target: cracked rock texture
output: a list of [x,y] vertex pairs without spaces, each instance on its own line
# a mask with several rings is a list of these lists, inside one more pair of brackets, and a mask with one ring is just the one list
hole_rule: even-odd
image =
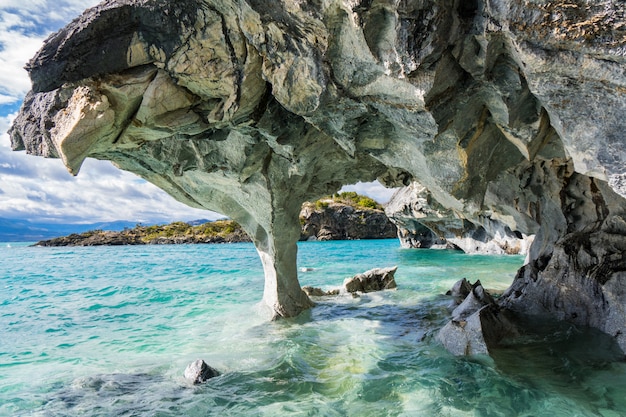
[[334,193],[344,184],[377,179],[387,186],[401,186],[416,181],[426,189],[435,206],[457,221],[436,228],[445,237],[465,237],[458,225],[489,234],[506,226],[515,236],[536,234],[527,266],[522,269],[503,303],[512,308],[539,312],[598,327],[613,336],[626,348],[625,240],[626,110],[626,11],[622,1],[438,0],[187,0],[113,0],[89,10],[47,40],[43,48],[27,65],[34,86],[10,132],[13,149],[60,159],[76,175],[85,156],[106,159],[149,180],[187,204],[224,213],[241,224],[254,241],[264,265],[266,281],[264,299],[275,316],[293,316],[312,305],[297,281],[296,245],[299,235],[298,213],[302,202]]

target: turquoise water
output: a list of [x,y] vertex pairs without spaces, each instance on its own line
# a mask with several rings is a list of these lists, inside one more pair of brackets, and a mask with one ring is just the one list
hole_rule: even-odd
[[[356,299],[346,295],[318,300],[315,308],[296,319],[270,322],[260,304],[263,288],[262,267],[252,244],[74,248],[33,248],[19,244],[0,244],[0,416],[571,416],[626,416],[626,363],[599,334],[571,326],[545,325],[493,353],[494,358],[456,358],[445,352],[433,336],[447,320],[449,299],[442,295],[458,278],[480,279],[487,288],[504,290],[523,261],[522,257],[470,256],[455,252],[400,249],[396,240],[300,243],[299,266],[313,269],[300,275],[300,283],[329,289],[340,286],[344,278],[374,267],[398,265],[397,290],[366,294]],[[181,376],[186,365],[199,357],[223,373],[203,386],[189,386]]]

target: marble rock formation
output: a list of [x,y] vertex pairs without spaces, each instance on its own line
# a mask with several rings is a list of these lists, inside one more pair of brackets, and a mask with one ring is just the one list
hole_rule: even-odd
[[197,359],[197,360],[189,364],[186,368],[184,372],[184,378],[191,383],[195,385],[203,383],[210,379],[220,375],[220,373],[216,370],[210,366],[202,359]]
[[308,286],[304,286],[306,287],[302,287],[303,291],[309,296],[316,297],[322,297],[339,295],[341,290],[337,289],[333,289],[328,291],[325,291],[320,288]]
[[506,310],[501,310],[494,304],[490,304],[482,307],[462,320],[453,319],[446,324],[438,333],[437,338],[450,353],[457,356],[489,355],[491,349],[497,346],[500,341],[507,335],[514,334],[514,327],[510,320],[506,317]]
[[385,209],[387,216],[397,227],[397,232],[401,245],[406,248],[423,248],[456,249],[469,253],[494,254],[527,254],[534,237],[512,231],[509,226],[501,221],[492,218],[486,213],[481,216],[478,223],[472,219],[461,218],[454,212],[439,205],[425,187],[414,181],[410,186],[399,189],[392,197]]
[[365,293],[370,292],[379,291],[387,289],[393,289],[397,287],[395,280],[395,273],[397,269],[397,265],[393,267],[385,268],[375,268],[349,278],[344,281],[343,286],[347,292],[352,293],[361,292]]
[[462,280],[458,280],[446,294],[447,295],[452,296],[453,300],[455,306],[461,304],[464,299],[472,292],[473,288],[472,284],[465,278],[460,279]]
[[499,307],[489,293],[484,289],[479,281],[468,287],[469,283],[464,279],[457,282],[450,293],[456,300],[461,295],[469,291],[463,300],[452,312],[452,318],[438,333],[437,338],[449,352],[455,355],[488,355],[491,348],[495,347],[502,338],[516,334],[516,329],[507,316],[507,311]]
[[180,0],[111,0],[91,9],[49,38],[27,66],[33,85],[10,132],[13,149],[61,159],[71,173],[77,174],[85,157],[106,159],[149,180],[186,204],[222,212],[241,224],[256,245],[265,270],[264,300],[276,316],[293,316],[313,305],[298,283],[296,260],[300,204],[336,192],[342,185],[377,178],[387,186],[402,186],[417,181],[428,190],[434,202],[464,222],[489,229],[495,220],[517,234],[536,234],[528,262],[503,300],[509,308],[533,311],[595,326],[615,337],[626,350],[626,203],[626,150],[623,133],[626,129],[626,7],[622,1],[559,0],[548,2],[520,0]]

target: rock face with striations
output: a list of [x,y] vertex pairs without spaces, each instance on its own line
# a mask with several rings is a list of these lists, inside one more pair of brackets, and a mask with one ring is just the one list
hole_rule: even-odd
[[460,249],[467,253],[498,254],[527,254],[534,237],[525,235],[517,231],[512,231],[509,226],[497,219],[492,219],[488,213],[484,213],[478,221],[461,217],[457,213],[438,204],[427,189],[415,181],[411,184],[397,191],[386,206],[385,211],[389,218],[398,227],[398,236],[403,247],[410,248],[443,248]]
[[387,1],[303,0],[190,0],[171,2],[159,0],[113,0],[91,9],[50,38],[28,65],[33,86],[10,132],[13,149],[60,159],[74,175],[86,156],[110,160],[160,186],[180,201],[224,213],[241,224],[255,243],[264,266],[266,281],[264,299],[276,316],[292,316],[313,305],[298,284],[296,261],[300,204],[337,191],[344,184],[378,179],[387,186],[403,186],[417,180],[440,206],[464,222],[489,230],[492,221],[507,226],[512,233],[537,235],[530,252],[530,263],[522,269],[504,300],[509,308],[535,311],[598,327],[615,337],[626,349],[626,203],[626,150],[623,133],[626,129],[626,5],[618,1],[426,0]]

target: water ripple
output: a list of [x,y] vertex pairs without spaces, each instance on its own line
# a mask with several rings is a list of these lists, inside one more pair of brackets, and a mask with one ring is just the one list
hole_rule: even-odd
[[[293,320],[269,322],[257,306],[263,292],[263,269],[251,244],[89,248],[0,248],[3,271],[0,285],[0,416],[350,416],[597,416],[620,415],[626,408],[626,366],[614,357],[608,344],[593,351],[599,336],[574,327],[529,334],[518,343],[505,346],[491,361],[451,357],[433,337],[448,318],[447,299],[441,294],[459,278],[479,279],[490,288],[505,287],[523,259],[516,257],[469,257],[450,251],[410,251],[399,249],[396,241],[365,241],[357,242],[302,242],[298,257],[308,270],[300,276],[303,285],[338,287],[346,277],[374,267],[400,265],[397,274],[398,290],[353,297],[346,295],[320,300],[314,309]],[[200,356],[223,373],[202,386],[190,386],[181,375],[186,365]]]

